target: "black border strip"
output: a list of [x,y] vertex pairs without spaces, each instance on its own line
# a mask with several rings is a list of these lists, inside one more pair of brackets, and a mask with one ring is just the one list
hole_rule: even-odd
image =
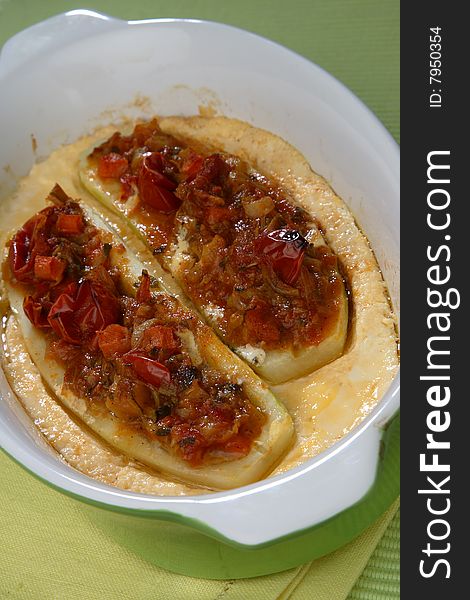
[[465,179],[470,166],[463,140],[470,128],[463,107],[466,97],[469,29],[465,22],[462,3],[445,3],[432,0],[425,3],[402,3],[401,30],[402,228],[402,371],[404,383],[402,397],[403,425],[402,434],[402,598],[466,598],[464,576],[469,570],[463,566],[467,556],[463,543],[470,531],[467,525],[465,483],[465,461],[470,451],[468,446],[470,422],[468,418],[469,393],[463,386],[463,374],[470,371],[468,344],[469,325],[464,308],[468,276],[465,261],[468,254],[467,244],[470,239],[470,201]]

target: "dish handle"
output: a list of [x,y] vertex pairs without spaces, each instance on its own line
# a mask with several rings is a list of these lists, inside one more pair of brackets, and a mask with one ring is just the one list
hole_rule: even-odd
[[0,51],[0,77],[3,77],[30,60],[46,52],[60,48],[67,44],[105,31],[122,27],[125,22],[116,18],[89,10],[79,9],[59,14],[27,28],[18,33],[8,40]]

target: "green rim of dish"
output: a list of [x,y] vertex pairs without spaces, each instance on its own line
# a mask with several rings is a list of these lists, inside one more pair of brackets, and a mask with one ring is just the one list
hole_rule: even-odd
[[[343,511],[313,526],[295,531],[288,534],[257,545],[242,544],[223,535],[202,521],[167,510],[151,509],[134,509],[111,505],[82,496],[64,489],[50,482],[32,471],[0,447],[9,457],[37,479],[59,492],[97,508],[146,519],[154,519],[177,523],[188,527],[225,544],[241,550],[252,550],[261,549],[297,538],[308,538],[310,544],[314,544],[310,551],[318,557],[343,545],[355,537],[370,525],[389,507],[399,494],[400,478],[400,412],[398,411],[385,427],[381,441],[376,477],[373,484],[366,494],[356,503]],[[311,534],[315,534],[314,540],[311,539]]]

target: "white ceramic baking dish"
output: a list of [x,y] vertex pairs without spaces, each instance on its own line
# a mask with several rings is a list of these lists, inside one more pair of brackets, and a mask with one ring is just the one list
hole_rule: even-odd
[[[121,116],[147,116],[151,114],[197,114],[199,105],[209,103],[228,116],[237,117],[280,135],[299,148],[319,173],[323,174],[349,205],[369,239],[383,271],[396,311],[398,305],[399,225],[399,155],[397,145],[373,114],[349,91],[319,67],[283,47],[245,31],[215,23],[187,20],[162,20],[127,22],[81,10],[63,14],[26,29],[7,42],[0,55],[0,193],[5,197],[37,159],[47,156],[53,149]],[[330,551],[354,537],[378,516],[398,494],[398,421],[399,383],[398,376],[374,410],[361,425],[327,451],[288,473],[233,491],[190,497],[160,497],[122,491],[90,479],[63,463],[42,440],[10,392],[2,372],[0,376],[0,446],[21,465],[48,484],[90,505],[104,509],[90,515],[117,538],[157,564],[191,575],[210,577],[244,577],[283,570]],[[31,133],[37,141],[36,155],[31,146]],[[143,99],[136,108],[136,95]]]

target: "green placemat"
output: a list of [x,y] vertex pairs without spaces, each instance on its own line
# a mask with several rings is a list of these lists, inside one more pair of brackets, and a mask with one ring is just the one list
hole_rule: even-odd
[[384,534],[377,547],[369,560],[367,565],[348,597],[348,600],[385,600],[398,599],[400,596],[400,588],[399,584],[400,576],[400,511],[398,510]]
[[[29,600],[344,600],[365,567],[374,549],[384,533],[396,509],[396,505],[355,540],[327,556],[294,569],[268,576],[250,579],[217,581],[190,578],[168,572],[150,563],[121,545],[100,525],[99,512],[93,514],[80,503],[48,487],[22,470],[16,463],[0,452],[0,472],[2,476],[0,488],[0,599]],[[387,598],[397,598],[388,594]]]
[[399,0],[297,0],[289,2],[284,0],[85,0],[42,0],[0,0],[0,45],[16,32],[38,21],[58,13],[77,8],[88,8],[126,19],[136,19],[166,17],[182,17],[206,19],[228,23],[257,33],[274,40],[309,58],[337,77],[359,96],[379,117],[397,140],[399,133]]
[[[297,0],[293,3],[282,0],[137,0],[66,1],[0,0],[0,46],[16,32],[49,16],[77,8],[87,8],[127,19],[166,17],[191,17],[225,22],[250,30],[279,42],[316,62],[352,89],[379,117],[395,138],[399,140],[399,0]],[[212,595],[202,595],[213,582],[194,584],[194,598],[241,599],[260,598],[261,589],[268,594],[262,597],[273,599],[312,600],[340,600],[345,598],[352,584],[345,574],[344,565],[354,562],[358,574],[367,562],[367,566],[348,596],[350,600],[391,600],[399,597],[399,514],[395,516],[372,555],[374,549],[390,514],[354,543],[330,556],[315,562],[315,568],[306,567],[267,578],[260,578],[260,586],[255,581],[242,592],[228,582]],[[104,578],[100,594],[91,581],[85,579],[80,584],[80,573],[92,560],[98,548],[92,546],[92,535],[98,535],[89,524],[89,544],[79,537],[77,546],[57,550],[70,551],[70,561],[64,560],[61,566],[69,565],[70,570],[61,577],[63,589],[59,595],[47,595],[48,587],[36,588],[28,583],[28,572],[37,574],[39,565],[52,565],[51,576],[58,576],[53,564],[54,554],[44,556],[43,549],[49,548],[54,532],[40,527],[41,514],[47,514],[47,494],[53,493],[34,481],[34,493],[40,495],[31,506],[9,494],[0,504],[0,598],[57,599],[117,598],[111,577],[121,576],[124,582],[129,580],[129,574],[119,572],[110,565],[108,579]],[[122,598],[166,598],[159,594],[159,570],[146,564],[138,573],[154,582],[152,595],[142,581],[140,596],[133,586]],[[29,476],[13,464],[9,469],[10,480],[2,479],[2,487],[8,484],[20,493],[29,487]],[[78,523],[67,523],[59,513],[57,520],[57,541],[66,544],[68,528]],[[8,527],[8,513],[15,506],[27,521],[13,530]],[[73,517],[80,520],[80,505],[57,496]],[[16,562],[3,552],[7,542],[14,548],[30,552],[26,557],[19,553]],[[330,573],[331,588],[323,590],[324,575]],[[0,456],[1,473],[5,475],[5,463],[10,465],[4,456]],[[118,557],[105,545],[110,560]],[[172,594],[173,600],[179,600],[179,595]],[[89,595],[92,588],[97,596]]]

